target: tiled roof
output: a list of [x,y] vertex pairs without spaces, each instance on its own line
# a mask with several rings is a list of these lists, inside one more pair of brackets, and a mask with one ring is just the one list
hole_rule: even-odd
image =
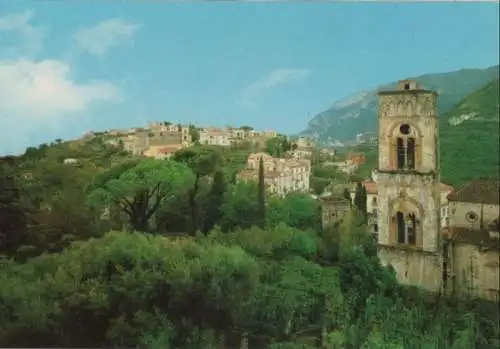
[[472,230],[468,228],[462,228],[454,227],[450,229],[452,234],[451,239],[455,242],[461,244],[465,244],[478,246],[487,249],[500,249],[500,243],[499,239],[490,237],[490,232],[486,229],[476,230]]
[[449,201],[455,201],[473,203],[479,203],[497,205],[499,204],[499,200],[500,182],[498,179],[478,179],[467,184],[451,192],[447,197]]
[[179,150],[180,148],[181,147],[173,146],[167,146],[159,149],[158,152],[164,154],[168,154],[173,153]]

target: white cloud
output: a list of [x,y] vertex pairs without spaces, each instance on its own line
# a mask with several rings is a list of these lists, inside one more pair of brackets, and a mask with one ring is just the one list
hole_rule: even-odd
[[[89,81],[83,82],[75,80],[70,65],[64,61],[53,59],[37,60],[21,55],[14,58],[0,58],[0,153],[10,152],[14,149],[18,151],[26,147],[34,133],[44,133],[60,127],[78,123],[83,114],[94,102],[105,101],[112,101],[119,97],[119,91],[111,82],[103,81]],[[24,15],[0,17],[0,31],[10,30],[20,38],[29,41],[32,37],[28,28],[33,28],[29,23],[33,15],[31,12]],[[4,46],[0,44],[0,51],[8,50],[9,45]],[[22,39],[15,42],[23,43]]]
[[124,43],[131,42],[140,25],[118,19],[111,19],[99,23],[97,25],[79,30],[75,35],[75,40],[82,49],[96,55],[102,55],[109,49],[120,45]]
[[243,103],[247,104],[251,104],[254,100],[262,95],[267,91],[280,85],[288,83],[294,80],[302,79],[310,75],[310,71],[306,69],[296,69],[285,68],[281,69],[277,69],[270,72],[266,75],[254,82],[247,86],[244,90],[241,99]]
[[[0,32],[9,33],[18,37],[14,40],[15,44],[3,47],[1,40],[0,42],[0,53],[4,56],[17,56],[32,55],[37,53],[42,48],[43,40],[43,30],[30,24],[30,22],[34,16],[34,11],[25,11],[22,13],[7,15],[3,17],[0,17]],[[17,39],[20,37],[21,40]]]
[[108,100],[117,96],[116,88],[108,82],[95,82],[79,84],[72,80],[70,74],[70,68],[66,63],[55,60],[33,61],[20,59],[15,61],[0,61],[0,113],[4,114],[10,114],[14,117],[21,117],[30,121],[48,122],[55,117],[70,113],[82,112],[91,102],[99,100]]

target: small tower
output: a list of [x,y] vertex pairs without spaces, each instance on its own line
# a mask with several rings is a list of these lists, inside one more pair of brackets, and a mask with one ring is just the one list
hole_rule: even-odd
[[393,266],[401,283],[419,286],[431,291],[439,291],[441,287],[440,228],[440,200],[439,187],[440,181],[437,106],[437,92],[422,89],[415,81],[405,80],[400,82],[395,90],[379,92],[378,117],[379,153],[378,168],[375,174],[378,190],[379,213],[378,218],[378,252],[381,262]]

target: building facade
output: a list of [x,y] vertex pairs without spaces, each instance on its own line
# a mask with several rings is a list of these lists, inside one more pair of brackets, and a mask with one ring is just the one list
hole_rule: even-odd
[[295,192],[309,192],[309,184],[311,169],[311,165],[309,160],[298,160],[275,158],[266,153],[253,153],[248,158],[246,168],[238,174],[238,178],[244,180],[258,180],[258,176],[260,160],[262,157],[264,168],[264,181],[268,191],[276,194],[280,196]]
[[499,252],[500,208],[499,199],[500,183],[498,179],[481,179],[475,180],[451,192],[448,196],[449,224],[446,228],[444,235],[447,239],[446,256],[447,292],[462,295],[470,295],[499,302],[500,290],[500,256]]
[[415,81],[400,81],[395,90],[379,92],[378,115],[378,169],[374,172],[378,190],[378,254],[382,264],[390,264],[395,270],[399,281],[403,284],[409,284],[421,287],[430,291],[440,291],[442,287],[442,260],[440,224],[440,174],[438,148],[437,94],[433,91],[425,90],[419,87]]

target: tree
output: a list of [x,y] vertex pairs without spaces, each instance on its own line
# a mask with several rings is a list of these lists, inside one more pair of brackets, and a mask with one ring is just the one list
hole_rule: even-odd
[[196,146],[182,149],[174,154],[174,160],[186,164],[193,172],[195,176],[192,188],[189,192],[189,201],[192,223],[192,231],[193,235],[200,228],[199,215],[199,208],[196,202],[196,197],[199,191],[200,184],[200,180],[205,177],[213,174],[222,162],[222,157],[220,153],[211,147]]
[[192,171],[184,165],[174,161],[168,161],[148,159],[135,162],[129,162],[117,168],[112,168],[101,175],[89,188],[89,199],[92,204],[100,204],[105,207],[114,203],[128,216],[131,227],[138,231],[148,231],[150,220],[163,202],[175,198],[176,193],[194,181]]
[[212,229],[222,216],[221,207],[223,203],[224,196],[227,189],[227,185],[225,177],[223,171],[217,170],[214,175],[211,188],[207,198],[207,206],[204,219],[203,226],[203,232],[206,233]]
[[189,133],[191,137],[191,140],[193,143],[199,141],[200,135],[198,130],[195,125],[191,124],[189,126]]
[[266,218],[266,193],[264,173],[264,167],[263,158],[261,157],[259,161],[258,185],[258,199],[259,221],[260,225],[262,228],[265,226]]
[[0,159],[0,253],[5,253],[9,255],[14,254],[16,250],[23,242],[26,236],[27,230],[27,219],[24,211],[21,205],[21,191],[15,177],[13,167],[15,160],[11,157]]
[[280,157],[286,153],[286,152],[291,150],[292,149],[292,145],[288,140],[286,136],[282,135],[278,135],[277,137],[271,138],[266,141],[266,151],[271,155],[275,157]]
[[224,202],[222,206],[222,212],[223,212],[220,225],[223,232],[227,232],[238,228],[245,229],[249,228],[255,225],[261,224],[258,205],[258,187],[254,181],[240,181],[234,185],[230,186],[224,197]]
[[319,202],[306,194],[294,193],[282,198],[278,198],[276,197],[270,198],[266,212],[267,224],[270,227],[274,227],[281,223],[283,223],[291,227],[303,230],[308,230],[319,231],[321,226],[321,208]]
[[367,196],[366,189],[362,184],[361,182],[357,182],[354,200],[354,204],[366,217],[367,211]]

